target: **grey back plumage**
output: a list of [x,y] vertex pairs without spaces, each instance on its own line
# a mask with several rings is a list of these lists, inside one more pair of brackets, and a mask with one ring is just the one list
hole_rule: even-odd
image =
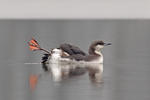
[[85,56],[83,60],[86,61],[91,61],[96,59],[100,56],[96,55],[89,55]]
[[79,61],[84,60],[86,56],[84,55],[79,54],[75,54],[67,57],[67,58],[73,59],[77,61]]
[[66,44],[62,44],[60,45],[60,49],[61,49],[66,52],[70,55],[77,55],[75,54],[84,55],[82,56],[88,55],[86,53],[82,51],[79,47],[68,44],[64,43]]
[[79,47],[71,45],[72,44],[68,44],[64,43],[66,44],[62,44],[60,45],[60,49],[61,49],[70,55],[66,57],[72,59],[73,59],[77,61],[83,60],[85,57],[86,56],[88,55],[79,48]]

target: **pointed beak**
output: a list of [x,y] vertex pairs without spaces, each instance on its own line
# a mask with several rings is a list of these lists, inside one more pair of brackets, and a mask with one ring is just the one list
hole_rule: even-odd
[[110,43],[104,43],[104,46],[113,45]]

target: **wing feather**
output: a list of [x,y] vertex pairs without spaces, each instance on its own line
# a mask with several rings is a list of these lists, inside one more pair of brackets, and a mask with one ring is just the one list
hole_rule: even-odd
[[68,44],[64,43],[66,44],[62,44],[60,45],[60,49],[61,49],[66,52],[70,55],[74,55],[79,54],[85,56],[86,54],[86,53],[82,51],[79,47],[71,45],[72,44]]

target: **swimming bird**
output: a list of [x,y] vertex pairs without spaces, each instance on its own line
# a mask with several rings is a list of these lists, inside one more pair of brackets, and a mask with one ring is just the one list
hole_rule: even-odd
[[[43,57],[42,58],[42,64],[50,63],[57,64],[61,62],[64,62],[68,64],[69,63],[75,62],[79,64],[84,64],[88,66],[91,66],[93,64],[103,64],[103,56],[102,52],[101,52],[105,45],[106,46],[111,45],[111,43],[104,43],[104,42],[100,40],[92,42],[90,46],[89,47],[88,54],[86,53],[78,47],[67,43],[61,44],[60,46],[49,51],[44,49],[40,47],[39,43],[33,38],[27,43],[29,44],[29,48],[33,51],[38,51],[36,50],[44,51],[45,53]],[[89,73],[89,75],[93,77],[95,74],[95,77],[97,73],[102,73],[103,71],[103,65],[102,65],[98,68],[93,67],[88,67],[90,75]],[[58,74],[59,72],[57,71],[61,69],[60,68],[56,70],[56,66],[54,69],[55,69],[54,73],[58,72],[56,73]],[[43,67],[47,72],[48,68],[47,67]]]
[[101,52],[101,51],[104,46],[111,45],[111,43],[105,43],[102,41],[96,41],[92,42],[92,43],[89,48],[88,54],[83,51],[78,47],[70,44],[65,43],[60,45],[58,48],[55,48],[49,51],[44,49],[40,47],[39,43],[33,38],[32,38],[28,43],[31,50],[33,51],[40,50],[45,52],[44,56],[42,58],[42,63],[44,63],[48,60],[55,61],[62,58],[62,59],[64,58],[77,61],[93,62],[98,63],[103,63],[103,56]]

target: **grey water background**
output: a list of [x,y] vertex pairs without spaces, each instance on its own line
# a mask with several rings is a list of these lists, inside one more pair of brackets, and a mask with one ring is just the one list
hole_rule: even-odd
[[[0,20],[0,99],[3,100],[150,100],[150,52],[150,20]],[[106,47],[103,49],[104,59],[104,70],[103,79],[104,83],[99,85],[90,82],[87,74],[80,76],[67,79],[60,82],[55,82],[52,80],[50,75],[45,74],[40,64],[24,64],[27,63],[37,63],[41,61],[42,52],[31,52],[28,47],[27,43],[31,38],[32,37],[37,39],[42,47],[46,49],[50,49],[59,46],[59,44],[67,42],[75,45],[79,46],[82,50],[87,51],[89,46],[92,41],[97,40],[103,40],[106,42],[111,42],[113,46]],[[38,81],[38,83],[34,91],[29,87],[29,77],[33,74],[42,74],[42,77]]]

